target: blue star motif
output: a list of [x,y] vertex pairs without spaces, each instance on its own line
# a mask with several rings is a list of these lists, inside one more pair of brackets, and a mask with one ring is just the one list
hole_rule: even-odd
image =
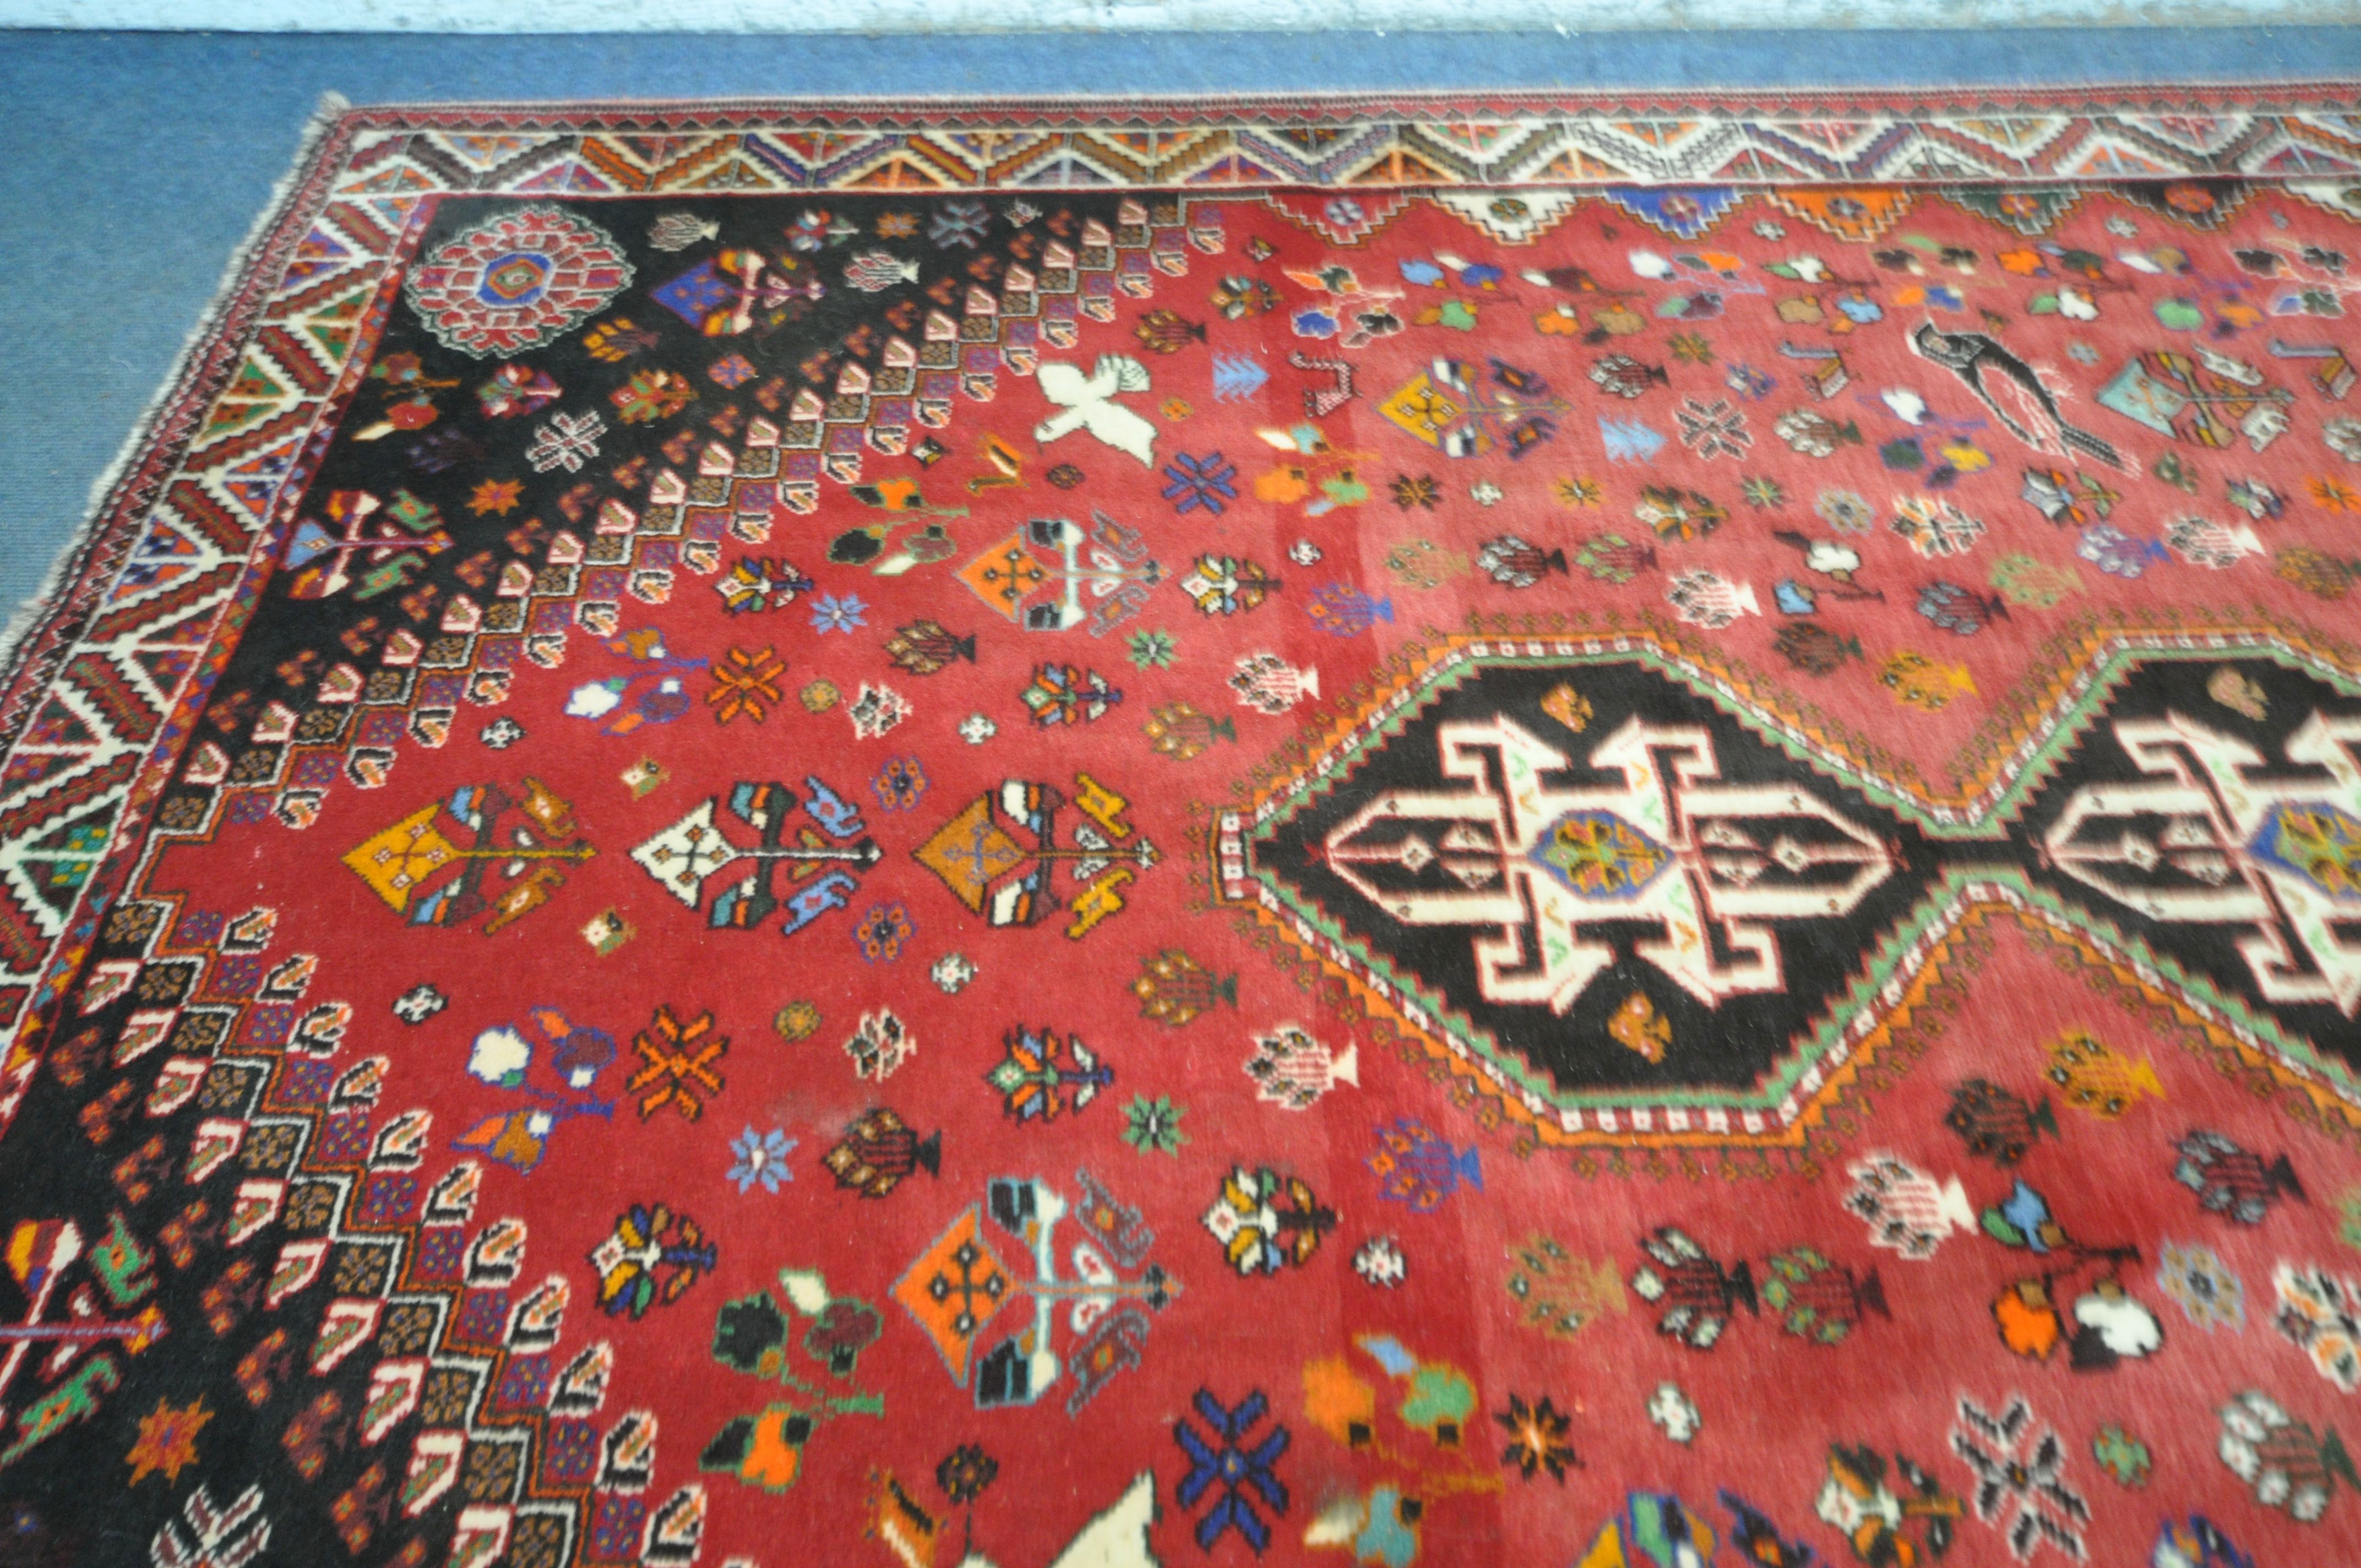
[[1252,1392],[1233,1409],[1224,1408],[1207,1389],[1200,1388],[1193,1400],[1196,1412],[1211,1431],[1203,1434],[1185,1417],[1174,1424],[1173,1436],[1193,1467],[1176,1487],[1175,1499],[1182,1508],[1193,1509],[1209,1492],[1219,1491],[1213,1506],[1198,1519],[1193,1535],[1201,1548],[1209,1552],[1225,1530],[1235,1529],[1258,1555],[1270,1541],[1269,1527],[1256,1507],[1256,1497],[1275,1517],[1286,1515],[1290,1495],[1271,1468],[1290,1444],[1289,1429],[1274,1423],[1266,1436],[1250,1449],[1239,1446],[1268,1413],[1268,1400],[1259,1390]]

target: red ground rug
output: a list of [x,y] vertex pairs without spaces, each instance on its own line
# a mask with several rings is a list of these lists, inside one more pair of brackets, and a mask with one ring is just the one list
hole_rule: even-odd
[[1109,1568],[1202,1563],[2309,1568],[2361,1561],[2361,128],[2346,89],[1993,97],[379,108],[327,119],[17,655],[0,708],[0,993],[14,1028],[0,1076],[0,1563]]

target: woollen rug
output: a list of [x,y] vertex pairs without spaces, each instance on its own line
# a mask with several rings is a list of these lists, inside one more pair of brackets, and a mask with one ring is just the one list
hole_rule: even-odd
[[2361,1384],[2360,409],[2345,301],[2361,289],[2361,135],[2347,85],[2092,93],[377,107],[325,115],[12,655],[0,759],[0,1563],[1137,1567],[1148,1563],[2302,1567],[2361,1560],[2351,1399]]

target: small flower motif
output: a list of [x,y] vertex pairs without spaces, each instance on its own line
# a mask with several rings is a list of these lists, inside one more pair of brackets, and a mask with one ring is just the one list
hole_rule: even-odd
[[729,649],[711,673],[715,684],[705,698],[712,708],[717,723],[727,723],[743,715],[762,722],[770,706],[781,700],[780,680],[786,667],[769,646],[758,650]]
[[919,760],[912,755],[888,759],[871,784],[883,810],[892,812],[914,809],[929,786],[929,781]]
[[1561,505],[1572,509],[1595,509],[1603,503],[1604,490],[1598,481],[1589,477],[1569,476],[1561,477],[1553,485],[1553,495]]
[[1390,1288],[1399,1286],[1406,1276],[1407,1259],[1398,1243],[1391,1236],[1370,1237],[1355,1254],[1352,1266],[1365,1282],[1375,1288]]
[[791,1001],[778,1012],[774,1021],[774,1028],[785,1042],[795,1043],[807,1038],[817,1030],[821,1020],[821,1012],[816,1004],[807,1000]]
[[2159,1287],[2180,1306],[2192,1324],[2212,1331],[2221,1328],[2242,1329],[2245,1316],[2243,1285],[2236,1274],[2212,1249],[2197,1245],[2184,1246],[2168,1240],[2163,1243],[2157,1277]]
[[866,605],[855,595],[821,595],[813,602],[811,624],[821,634],[834,630],[849,635],[865,624]]
[[2361,462],[2361,421],[2350,419],[2335,419],[2325,422],[2322,430],[2322,440],[2336,454],[2349,461]]
[[1784,226],[1773,220],[1766,218],[1757,221],[1752,226],[1752,233],[1758,237],[1770,241],[1777,241],[1784,238],[1786,234]]
[[1399,508],[1405,511],[1417,508],[1431,511],[1438,505],[1441,499],[1440,486],[1432,476],[1423,475],[1415,477],[1399,475],[1392,482],[1390,488],[1392,498]]
[[1687,363],[1703,365],[1712,363],[1714,352],[1708,340],[1698,333],[1675,334],[1669,341],[1668,345],[1675,357]]
[[954,951],[942,956],[930,967],[929,975],[933,982],[947,995],[955,995],[974,979],[978,971],[973,962],[959,952]]
[[1498,503],[1505,495],[1498,485],[1488,480],[1479,482],[1470,487],[1469,497],[1479,506],[1488,508]]
[[1193,407],[1183,399],[1174,397],[1167,399],[1161,406],[1161,411],[1168,421],[1177,422],[1185,421],[1193,413]]
[[1165,668],[1170,666],[1177,651],[1177,642],[1170,633],[1159,630],[1144,630],[1133,633],[1127,642],[1128,655],[1135,667],[1144,670]]
[[479,732],[479,740],[488,747],[496,750],[504,750],[525,738],[526,731],[522,726],[511,718],[504,716],[486,725]]
[[392,1011],[405,1024],[415,1025],[423,1024],[448,1005],[448,997],[431,983],[422,982],[404,992],[392,1003]]
[[2133,1437],[2119,1425],[2110,1425],[2100,1430],[2092,1439],[2092,1455],[2102,1468],[2121,1486],[2131,1489],[2144,1486],[2152,1469],[2152,1457],[2147,1446]]
[[520,504],[523,486],[517,480],[488,480],[478,483],[470,494],[467,504],[471,511],[478,515],[489,513],[504,515],[512,510]]
[[1216,518],[1224,514],[1227,503],[1236,499],[1237,469],[1217,450],[1200,456],[1184,453],[1177,454],[1161,472],[1168,482],[1160,495],[1173,503],[1177,516],[1202,510]]
[[1742,479],[1741,487],[1741,495],[1749,505],[1758,510],[1765,510],[1784,505],[1786,493],[1779,483],[1766,477],[1752,476]]
[[1366,214],[1360,203],[1349,197],[1339,196],[1328,202],[1323,210],[1324,215],[1331,224],[1342,228],[1352,228],[1363,222]]
[[758,1181],[767,1193],[775,1193],[783,1183],[793,1179],[787,1156],[798,1144],[777,1127],[760,1135],[750,1124],[730,1148],[736,1160],[726,1173],[742,1193],[749,1192]]
[[898,958],[903,944],[915,934],[915,927],[901,904],[880,904],[872,907],[854,928],[853,938],[866,962],[893,961]]
[[2078,339],[2069,343],[2066,353],[2080,365],[2095,365],[2101,357],[2099,350],[2088,343]]
[[992,739],[997,733],[997,726],[990,718],[980,712],[972,714],[959,724],[958,730],[962,739],[972,745],[981,745]]
[[1529,1482],[1543,1468],[1563,1486],[1567,1467],[1581,1467],[1581,1461],[1567,1438],[1571,1422],[1570,1415],[1559,1413],[1546,1396],[1529,1408],[1518,1395],[1510,1394],[1508,1411],[1496,1414],[1494,1419],[1510,1433],[1510,1440],[1502,1453],[1501,1463],[1521,1472],[1522,1478]]
[[1126,1126],[1121,1137],[1139,1153],[1159,1152],[1177,1157],[1181,1146],[1190,1141],[1180,1126],[1186,1109],[1174,1103],[1167,1095],[1151,1100],[1137,1094],[1126,1111]]
[[1069,490],[1082,484],[1086,477],[1084,471],[1077,466],[1071,463],[1061,463],[1049,469],[1043,477],[1053,486],[1062,490]]
[[2136,236],[2138,232],[2137,225],[2129,218],[2120,215],[2112,215],[2105,220],[2104,225],[2109,233],[2119,237],[2129,238]]
[[978,1445],[971,1443],[957,1447],[940,1462],[935,1471],[938,1483],[953,1506],[971,1505],[996,1478],[999,1464]]
[[1290,559],[1299,566],[1309,567],[1317,564],[1323,557],[1323,553],[1318,545],[1308,538],[1300,538],[1290,545],[1287,553]]
[[1650,1420],[1670,1440],[1682,1444],[1690,1443],[1701,1427],[1701,1416],[1697,1406],[1678,1385],[1666,1381],[1657,1386],[1647,1401],[1647,1410]]

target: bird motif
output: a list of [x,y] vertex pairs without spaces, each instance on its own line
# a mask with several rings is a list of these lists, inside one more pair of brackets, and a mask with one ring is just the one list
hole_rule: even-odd
[[1033,433],[1043,445],[1080,430],[1152,467],[1156,427],[1148,418],[1113,400],[1121,393],[1147,390],[1150,384],[1148,369],[1136,359],[1125,356],[1102,355],[1087,375],[1078,367],[1058,362],[1043,363],[1035,377],[1044,395],[1063,411],[1040,422]]
[[2040,452],[2063,455],[2070,448],[2120,470],[2125,466],[2119,454],[2106,442],[2065,422],[2053,393],[2042,383],[2037,371],[1996,340],[1982,334],[1947,334],[1927,320],[1910,335],[1913,348],[1920,356],[1953,372],[2017,440]]

